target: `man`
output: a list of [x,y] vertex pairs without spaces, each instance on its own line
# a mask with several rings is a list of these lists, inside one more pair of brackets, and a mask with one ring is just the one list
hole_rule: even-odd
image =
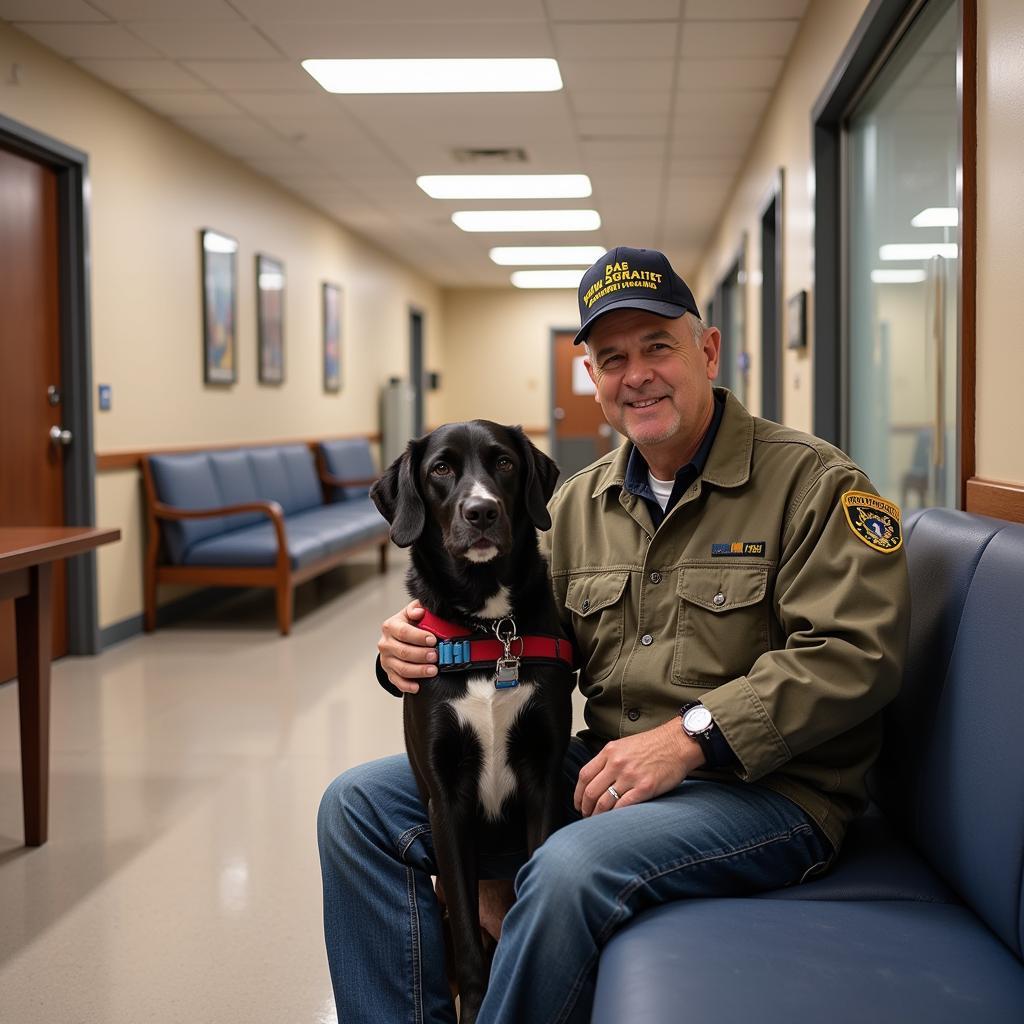
[[[691,292],[660,252],[622,247],[609,252],[584,275],[579,292],[584,359],[603,413],[630,442],[568,479],[551,501],[552,529],[547,536],[556,600],[577,646],[587,729],[572,741],[565,768],[573,790],[574,820],[552,836],[515,875],[516,901],[505,918],[479,1022],[546,1024],[588,1021],[599,952],[609,936],[647,906],[682,898],[742,894],[796,884],[827,868],[842,840],[846,824],[866,805],[865,776],[881,744],[880,712],[898,691],[906,640],[908,593],[898,509],[877,496],[866,476],[841,452],[820,440],[751,416],[729,392],[711,387],[718,371],[720,332],[701,323]],[[428,825],[404,756],[365,766],[337,779],[325,796],[320,819],[327,944],[341,1021],[452,1020],[444,985],[438,913],[427,876],[433,868]],[[413,606],[384,623],[379,662],[395,691],[413,692],[436,671],[428,634],[414,627],[422,611]],[[510,865],[487,864],[483,876],[501,878]],[[370,985],[370,997],[350,989]]]

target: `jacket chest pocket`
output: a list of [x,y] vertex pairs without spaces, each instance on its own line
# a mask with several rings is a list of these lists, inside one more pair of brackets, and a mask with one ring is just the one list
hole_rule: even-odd
[[577,576],[573,578],[568,587],[565,602],[566,606],[573,614],[573,624],[579,651],[584,660],[583,671],[586,680],[597,681],[610,674],[618,659],[623,642],[624,622],[624,593],[629,575],[628,570]]
[[681,568],[678,580],[679,616],[672,679],[675,684],[708,688],[745,674],[757,658],[769,649],[768,568],[759,566],[698,567]]

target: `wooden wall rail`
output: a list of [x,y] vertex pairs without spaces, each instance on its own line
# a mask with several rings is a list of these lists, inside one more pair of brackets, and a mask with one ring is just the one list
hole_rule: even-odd
[[1020,523],[1024,523],[1024,486],[1017,484],[1010,484],[984,480],[973,476],[966,484],[966,511]]
[[353,434],[351,435],[333,435],[328,437],[280,439],[272,441],[239,441],[228,443],[217,443],[178,445],[171,446],[159,445],[138,449],[100,453],[96,454],[96,472],[140,469],[142,457],[146,455],[169,454],[236,449],[242,447],[266,447],[303,444],[312,447],[325,440],[336,440],[357,437],[365,437],[372,443],[380,442],[380,434]]
[[[183,453],[218,450],[228,450],[243,447],[264,447],[303,444],[313,447],[322,441],[348,439],[356,437],[368,439],[371,443],[380,443],[380,433],[333,435],[327,437],[280,439],[270,441],[262,440],[180,445],[158,445],[137,449],[96,453],[96,472],[106,472],[124,470],[140,470],[142,457],[146,455]],[[548,435],[550,428],[546,427],[523,427],[528,436]]]

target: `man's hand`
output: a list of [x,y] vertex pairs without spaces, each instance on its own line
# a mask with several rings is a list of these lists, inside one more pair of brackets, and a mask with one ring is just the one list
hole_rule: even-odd
[[404,693],[416,693],[419,689],[418,679],[437,675],[436,639],[434,635],[417,627],[415,623],[420,621],[425,611],[418,601],[413,601],[397,614],[387,619],[382,625],[382,633],[377,644],[382,667],[393,685]]
[[[686,735],[676,719],[663,725],[636,735],[610,742],[589,762],[581,769],[574,797],[574,805],[585,817],[652,799],[676,787],[695,769],[704,763],[704,755],[696,741]],[[620,795],[617,801],[608,790],[612,785]]]

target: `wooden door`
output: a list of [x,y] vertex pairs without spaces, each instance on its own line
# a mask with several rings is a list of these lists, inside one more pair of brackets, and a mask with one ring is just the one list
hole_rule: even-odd
[[582,345],[573,346],[574,332],[557,332],[554,339],[555,355],[554,421],[555,429],[553,456],[560,467],[561,481],[609,451],[619,438],[606,421],[600,406],[595,400],[593,388],[582,362],[584,350]]
[[[57,187],[55,172],[46,167],[0,148],[0,526],[64,526],[63,473],[64,447],[49,438],[50,428],[62,426],[59,303]],[[53,566],[53,657],[67,652],[66,578],[63,562]],[[13,601],[0,601],[0,682],[16,675]]]

